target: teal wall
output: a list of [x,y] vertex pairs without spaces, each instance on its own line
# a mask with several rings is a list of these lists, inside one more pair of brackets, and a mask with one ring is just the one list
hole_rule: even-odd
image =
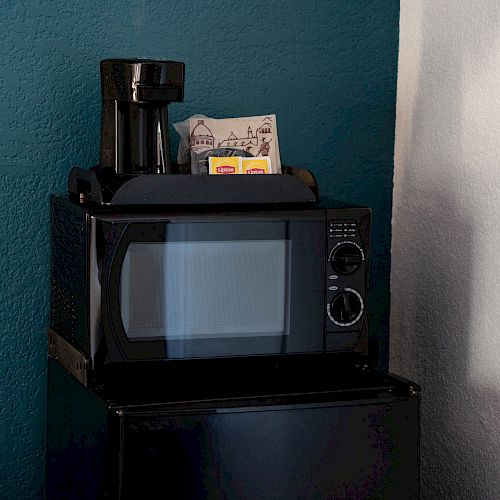
[[105,0],[81,2],[26,0],[0,3],[0,52],[3,60],[0,75],[0,356],[0,498],[34,498],[43,491],[46,372],[46,334],[49,298],[49,193],[65,192],[65,179],[70,165],[91,166],[97,162],[100,130],[99,59],[114,57],[151,57],[176,59],[186,62],[186,102],[170,106],[172,120],[179,120],[197,112],[216,117],[277,113],[282,162],[314,170],[323,194],[374,208],[371,297],[372,334],[380,341],[383,367],[387,365],[391,209],[399,0],[344,0],[231,2],[227,0],[157,1]]

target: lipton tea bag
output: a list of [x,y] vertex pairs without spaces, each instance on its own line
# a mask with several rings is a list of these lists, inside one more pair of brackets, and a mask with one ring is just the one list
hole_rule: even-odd
[[241,174],[241,157],[209,157],[209,174],[214,175],[222,175]]
[[220,119],[193,117],[189,119],[191,168],[191,172],[195,174],[209,173],[209,158],[234,157],[250,158],[259,157],[266,157],[269,161],[268,173],[281,173],[281,166],[276,121],[276,115],[264,115],[260,116]]
[[257,157],[253,158],[242,158],[242,174],[267,174],[271,173],[271,162],[269,157]]

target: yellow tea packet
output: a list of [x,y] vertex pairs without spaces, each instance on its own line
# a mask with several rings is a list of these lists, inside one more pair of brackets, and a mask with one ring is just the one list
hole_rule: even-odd
[[242,162],[242,174],[272,174],[271,166],[271,162],[269,157],[256,157],[246,158],[241,158]]
[[209,174],[214,175],[222,175],[241,174],[241,157],[234,156],[232,157],[209,157]]

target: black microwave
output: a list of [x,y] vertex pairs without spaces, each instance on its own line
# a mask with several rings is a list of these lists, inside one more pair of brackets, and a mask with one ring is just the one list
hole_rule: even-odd
[[347,351],[367,354],[367,290],[370,248],[370,208],[261,209],[224,211],[151,209],[139,211],[84,207],[61,195],[51,198],[51,342],[63,342],[82,355],[89,370],[97,371],[106,364],[123,362]]

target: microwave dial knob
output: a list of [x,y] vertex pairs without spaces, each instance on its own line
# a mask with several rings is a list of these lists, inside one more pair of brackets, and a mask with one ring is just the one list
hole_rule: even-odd
[[339,274],[344,275],[352,274],[354,272],[359,268],[364,260],[364,254],[362,249],[356,244],[352,242],[343,242],[336,245],[332,250],[330,254],[330,260],[332,268]]
[[329,305],[328,311],[330,319],[336,324],[340,326],[349,326],[357,322],[362,316],[364,309],[363,301],[361,295],[355,290],[348,288],[335,296],[332,300]]

